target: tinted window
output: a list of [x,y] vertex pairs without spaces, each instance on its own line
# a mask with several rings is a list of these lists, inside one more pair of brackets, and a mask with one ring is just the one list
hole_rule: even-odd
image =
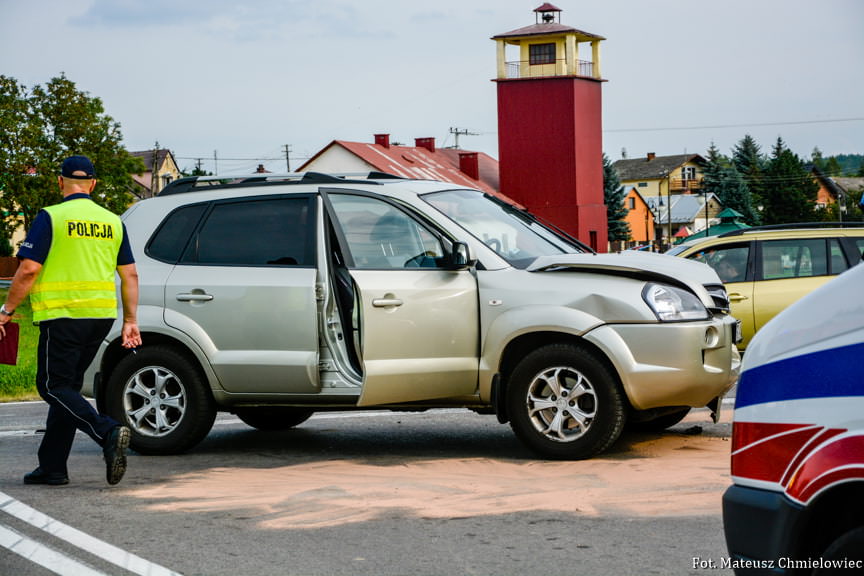
[[824,239],[791,239],[787,240],[766,241],[762,243],[762,267],[764,279],[774,279],[818,276],[827,274],[826,243]]
[[860,239],[856,239],[856,244],[859,255],[860,253],[863,260],[864,258],[864,239],[858,238]]
[[215,204],[200,229],[194,243],[183,258],[183,262],[217,265],[263,266],[270,265],[293,266],[314,266],[314,220],[309,197],[296,197],[253,200]]
[[152,238],[146,251],[150,257],[170,263],[176,263],[186,247],[190,236],[194,231],[201,216],[207,205],[203,203],[180,208],[169,214]]
[[385,269],[425,267],[437,267],[444,253],[440,240],[425,227],[407,214],[390,204],[373,198],[333,194],[330,198],[349,248],[355,268]]
[[829,240],[830,265],[830,269],[829,273],[833,275],[839,274],[849,268],[839,240],[837,238]]

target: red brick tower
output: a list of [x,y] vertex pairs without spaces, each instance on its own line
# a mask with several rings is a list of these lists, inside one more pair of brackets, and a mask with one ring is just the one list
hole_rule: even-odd
[[[501,192],[526,206],[530,211],[551,222],[601,252],[607,251],[607,219],[603,193],[601,86],[599,44],[605,38],[560,24],[560,8],[546,3],[534,10],[536,24],[494,36],[497,46],[497,91],[500,186]],[[591,60],[579,60],[579,45],[591,47]],[[507,54],[514,46],[518,48],[518,58],[507,59]]]

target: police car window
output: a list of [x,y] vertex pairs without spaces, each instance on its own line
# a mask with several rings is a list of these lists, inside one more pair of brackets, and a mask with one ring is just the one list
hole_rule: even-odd
[[329,197],[352,256],[355,268],[378,269],[433,268],[441,264],[444,253],[441,241],[423,225],[404,212],[389,203],[373,198],[332,193]]
[[162,224],[154,234],[145,251],[152,258],[170,263],[175,263],[179,260],[207,205],[203,203],[181,207],[169,214]]
[[291,198],[260,199],[247,201],[216,204],[206,218],[193,244],[183,258],[183,262],[213,265],[269,266],[314,266],[314,230],[311,206],[308,197]]
[[762,264],[763,276],[765,280],[828,275],[828,264],[825,239],[819,238],[812,239],[797,239],[766,241],[762,242]]

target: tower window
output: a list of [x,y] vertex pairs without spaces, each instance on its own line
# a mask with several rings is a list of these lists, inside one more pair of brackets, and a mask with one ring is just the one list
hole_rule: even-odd
[[529,64],[534,65],[551,64],[556,62],[556,47],[555,43],[547,43],[545,44],[534,44],[529,46]]

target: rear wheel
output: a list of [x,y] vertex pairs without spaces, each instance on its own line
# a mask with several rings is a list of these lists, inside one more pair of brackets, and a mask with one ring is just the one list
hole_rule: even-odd
[[517,365],[509,379],[507,398],[512,427],[518,438],[542,456],[555,459],[582,459],[591,457],[610,447],[621,434],[625,420],[625,404],[622,391],[614,374],[596,354],[582,347],[562,344],[555,344],[542,347],[530,353]]
[[131,429],[130,447],[143,454],[171,454],[183,452],[200,442],[209,432],[215,419],[216,410],[214,401],[200,374],[186,358],[171,348],[160,346],[153,346],[128,355],[118,363],[109,380],[107,390],[107,406],[110,415]]
[[298,408],[274,406],[270,407],[260,407],[238,408],[233,412],[246,424],[261,431],[273,431],[286,430],[295,427],[309,419],[314,414],[312,410]]

